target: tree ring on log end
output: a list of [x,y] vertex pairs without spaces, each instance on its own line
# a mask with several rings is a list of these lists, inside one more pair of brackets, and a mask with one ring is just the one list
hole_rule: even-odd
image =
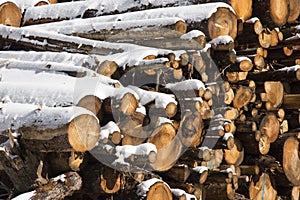
[[71,121],[69,126],[68,129],[68,139],[70,144],[74,149],[75,150],[79,152],[83,152],[91,150],[96,144],[99,138],[100,134],[100,127],[96,118],[90,115],[84,114],[79,116],[78,116]]
[[3,24],[9,26],[20,27],[22,16],[22,14],[20,10],[17,5],[11,2],[6,2],[1,5],[0,6],[0,24]]

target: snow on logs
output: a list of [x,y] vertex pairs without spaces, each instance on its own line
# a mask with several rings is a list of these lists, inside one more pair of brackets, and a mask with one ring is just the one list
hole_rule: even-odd
[[[157,18],[174,17],[178,17],[184,19],[188,26],[188,31],[190,30],[197,29],[202,31],[211,38],[214,38],[220,35],[229,35],[233,38],[235,38],[237,34],[237,20],[233,10],[228,4],[222,3],[210,3],[208,4],[203,4],[187,6],[174,7],[164,8],[160,8],[149,10],[126,13],[115,15],[106,16],[98,17],[96,21],[109,22],[139,20],[143,19],[146,20]],[[55,4],[48,7],[47,11],[44,12],[45,16],[40,16],[42,17],[50,19],[54,16],[53,13],[61,8],[57,8],[63,4]],[[30,13],[29,9],[25,14],[24,21],[30,21],[31,18],[36,17],[34,13]],[[54,8],[54,12],[49,12],[51,13],[50,17],[45,15],[48,12],[52,9],[50,8]],[[64,6],[62,10],[64,10],[67,6],[63,5]],[[81,10],[82,6],[80,9],[76,8],[75,10]],[[201,14],[199,14],[199,10],[201,10]],[[64,16],[60,16],[58,17],[64,18]],[[76,7],[75,3],[72,5]],[[41,11],[36,11],[39,13]]]
[[100,135],[100,127],[99,122],[93,113],[83,108],[77,107],[46,107],[30,104],[8,103],[2,103],[1,106],[1,127],[1,132],[10,131],[16,131],[21,134],[21,144],[28,149],[35,151],[47,152],[56,151],[73,151],[84,152],[92,149],[96,144]]

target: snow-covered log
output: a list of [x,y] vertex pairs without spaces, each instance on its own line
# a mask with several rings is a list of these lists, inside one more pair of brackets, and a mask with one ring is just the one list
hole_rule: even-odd
[[167,183],[161,180],[156,178],[153,178],[146,181],[141,182],[138,186],[137,184],[137,194],[140,199],[144,199],[151,200],[158,199],[171,200],[173,199],[172,196],[171,190]]
[[[237,33],[237,20],[233,10],[228,4],[222,3],[211,3],[207,4],[202,4],[196,5],[175,7],[163,8],[159,8],[150,10],[133,12],[114,15],[98,17],[97,21],[110,22],[123,21],[143,19],[146,20],[156,18],[173,17],[177,17],[181,18],[187,22],[188,26],[188,30],[199,29],[205,32],[207,36],[210,36],[210,38],[214,38],[220,35],[229,35],[233,38],[235,38]],[[57,6],[60,4],[48,6],[48,9],[43,12],[45,14],[50,11],[51,7],[56,10],[50,13],[52,14],[48,16],[38,16],[38,18],[55,18],[53,14],[58,10],[63,10],[68,7],[58,8],[53,6]],[[27,15],[25,13],[25,21],[29,21],[33,18],[37,18],[37,16],[32,12],[28,10]],[[77,4],[77,8],[72,7],[72,11],[75,10],[82,12],[85,10],[84,6]],[[63,14],[59,13],[57,17],[64,18]],[[71,6],[67,8],[71,9]],[[64,14],[68,14],[65,11]],[[75,17],[79,16],[77,14]]]
[[66,74],[70,76],[78,77],[89,76],[97,76],[96,72],[84,67],[72,65],[70,64],[64,64],[56,62],[38,61],[28,61],[13,59],[4,59],[0,58],[0,68],[11,69],[29,70],[34,71],[37,73],[44,72],[52,72],[60,74]]
[[164,109],[165,111],[165,115],[169,118],[174,117],[177,111],[177,102],[174,95],[161,93],[157,92],[149,91],[141,89],[135,86],[128,86],[128,87],[136,92],[140,98],[140,101],[141,105],[145,106],[146,104],[151,106],[152,105],[148,103],[154,102],[155,108],[160,109]]
[[73,150],[81,152],[87,151],[93,148],[96,144],[100,135],[100,127],[98,119],[89,111],[83,108],[77,107],[60,107],[52,108],[29,104],[5,103],[1,105],[1,113],[0,117],[2,122],[0,128],[1,132],[9,130],[16,131],[21,134],[21,143],[24,148],[36,151],[71,151]]
[[19,71],[22,73],[18,73],[18,70],[11,70],[1,69],[2,81],[0,85],[1,91],[0,97],[3,102],[30,103],[30,104],[43,105],[51,107],[77,105],[85,108],[96,114],[100,111],[102,102],[104,99],[111,98],[112,100],[108,106],[113,107],[112,109],[116,109],[125,114],[130,114],[134,113],[138,105],[138,95],[131,89],[124,87],[115,88],[114,84],[118,85],[119,82],[103,76],[99,77],[90,77],[76,78],[63,75],[43,73],[35,74],[31,71]]
[[82,179],[78,173],[76,172],[67,172],[51,179],[49,181],[47,184],[39,187],[34,191],[28,192],[20,195],[12,199],[15,200],[37,200],[42,199],[46,200],[57,199],[63,199],[68,196],[72,195],[75,191],[80,190],[82,186]]
[[[51,31],[68,35],[80,36],[81,37],[98,40],[107,40],[114,36],[118,38],[125,39],[131,39],[127,37],[126,32],[134,33],[136,30],[139,34],[138,28],[142,31],[151,27],[156,27],[155,31],[149,32],[149,35],[145,34],[139,35],[137,34],[134,36],[146,39],[150,36],[153,38],[158,37],[170,35],[170,37],[176,34],[186,34],[187,26],[184,20],[178,17],[156,18],[146,20],[142,19],[133,20],[127,21],[121,21],[109,22],[103,21],[101,17],[96,18],[80,19],[71,20],[52,23],[30,26],[27,28],[33,28],[38,30]],[[96,20],[99,19],[99,22]],[[158,30],[163,29],[160,31]]]

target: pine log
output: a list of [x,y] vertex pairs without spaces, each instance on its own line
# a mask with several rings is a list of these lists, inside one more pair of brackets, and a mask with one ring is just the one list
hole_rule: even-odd
[[268,136],[269,139],[271,143],[275,142],[278,137],[279,133],[279,123],[277,118],[275,114],[271,113],[267,113],[263,118],[261,121],[259,129],[261,134],[264,135]]
[[68,196],[71,196],[75,191],[80,190],[80,189],[82,185],[82,180],[78,173],[74,172],[68,172],[63,174],[49,180],[49,181],[50,182],[45,185],[39,187],[34,191],[26,193],[20,195],[13,199],[30,199],[34,200],[43,199],[47,200],[54,199],[61,200]]
[[199,167],[194,167],[191,171],[191,173],[187,181],[191,183],[193,183],[204,184],[206,181],[208,177],[208,168],[203,166],[197,166]]
[[7,69],[11,69],[30,70],[34,71],[37,73],[45,71],[50,72],[55,72],[69,75],[70,76],[78,77],[91,76],[96,76],[95,72],[86,68],[79,66],[71,65],[67,64],[63,64],[56,62],[48,62],[34,61],[36,62],[30,61],[22,61],[14,59],[4,59],[0,58],[0,67],[2,67]]
[[[2,105],[2,111],[4,112],[1,117],[3,122],[4,122],[1,127],[1,132],[11,129],[12,130],[17,130],[21,135],[21,142],[22,146],[33,151],[68,151],[75,150],[80,152],[84,152],[91,149],[95,146],[100,134],[99,121],[93,114],[84,108],[76,107],[55,108],[47,107],[40,107],[36,105],[26,104],[8,103]],[[20,108],[19,112],[14,109]]]
[[100,188],[107,194],[113,194],[118,192],[121,188],[121,174],[117,171],[111,168],[107,167],[103,167],[100,172]]
[[300,166],[299,157],[299,141],[294,137],[290,137],[285,141],[283,149],[283,167],[285,174],[290,182],[294,184],[292,185],[299,186],[300,184],[300,175],[299,168],[300,170],[299,164]]
[[253,16],[257,16],[261,20],[263,24],[267,25],[269,28],[273,28],[276,26],[281,26],[285,25],[288,19],[289,15],[289,1],[287,0],[270,0],[264,1],[258,0],[254,0],[253,3],[253,12]]
[[21,24],[22,17],[22,13],[20,9],[14,2],[10,1],[1,1],[0,10],[0,24],[6,25],[9,26],[19,27]]
[[299,186],[294,186],[292,190],[291,196],[291,200],[296,200],[300,198],[300,190]]
[[188,193],[183,190],[179,189],[171,189],[171,190],[173,197],[174,200],[188,200],[188,199],[192,200],[196,199],[196,196],[193,195]]
[[151,163],[151,165],[155,171],[165,171],[169,169],[175,164],[181,153],[182,147],[183,146],[179,138],[176,134],[176,131],[173,125],[169,123],[164,123],[153,131],[151,135],[146,141],[155,145],[157,149],[157,160],[153,163]]
[[166,183],[159,179],[155,179],[154,177],[154,179],[150,179],[141,183],[137,186],[137,194],[139,197],[139,199],[143,199],[152,200],[156,199],[173,200],[171,191],[169,187]]
[[299,9],[300,3],[298,0],[289,0],[289,16],[287,21],[289,22],[287,23],[291,23],[295,21],[296,21],[300,13]]
[[204,185],[206,196],[205,200],[206,199],[210,200],[217,199],[233,199],[234,197],[235,190],[233,188],[231,183],[227,184],[229,183],[216,184],[218,183],[209,183],[211,184],[206,184]]
[[[123,21],[109,22],[103,21],[101,17],[96,18],[77,20],[71,20],[54,23],[45,24],[30,26],[30,28],[47,31],[56,31],[54,32],[70,35],[96,40],[103,40],[113,42],[125,40],[127,41],[134,40],[149,40],[153,39],[157,37],[164,37],[168,38],[173,37],[179,37],[186,32],[187,26],[183,19],[177,18],[164,18],[164,20],[157,18],[145,20],[141,19],[127,21]],[[141,28],[141,31],[136,30]]]
[[20,193],[25,192],[33,188],[34,181],[36,180],[37,176],[35,172],[36,172],[37,166],[35,161],[36,161],[35,157],[33,157],[29,155],[24,151],[21,156],[21,151],[17,145],[13,143],[13,145],[8,141],[0,145],[0,161],[2,169],[8,176],[15,189],[15,193]]
[[[161,18],[162,16],[167,17],[182,17],[183,21],[184,19],[188,25],[188,31],[196,29],[204,31],[205,35],[209,36],[210,38],[214,38],[220,35],[229,35],[233,38],[235,38],[237,33],[237,21],[236,17],[230,9],[232,9],[228,4],[220,3],[212,3],[210,4],[202,4],[196,5],[175,7],[163,8],[151,9],[153,10],[140,11],[115,15],[101,17],[101,20],[114,22],[120,20],[125,21],[137,19],[146,19]],[[29,18],[36,17],[34,13],[37,12],[42,12],[41,9],[28,9],[24,17],[25,24],[31,24],[32,19]],[[68,7],[72,10],[77,10],[80,12],[85,9],[85,5],[77,5],[73,4],[73,6]],[[56,10],[60,10],[59,6],[67,6],[65,5],[57,4],[48,6],[48,12],[52,9]],[[45,16],[39,16],[41,21],[53,18],[56,18],[52,15],[47,17],[47,13],[45,10]],[[204,12],[201,18],[198,14],[199,10],[204,10],[210,12]],[[71,16],[66,16],[68,13],[64,8],[66,19]],[[226,20],[226,24],[220,26],[215,24],[223,24]],[[81,12],[74,17],[82,16]],[[220,21],[220,15],[224,21]],[[82,7],[79,11],[77,6]],[[62,18],[63,20],[64,16],[57,16]],[[146,18],[145,17],[145,13],[148,13]],[[123,10],[127,10],[124,7]]]
[[183,164],[179,164],[181,165],[175,165],[170,169],[167,171],[162,173],[162,175],[164,178],[168,178],[173,180],[177,182],[178,183],[185,183],[190,175],[190,169],[187,165]]
[[190,112],[186,112],[183,116],[182,120],[181,120],[180,124],[177,135],[178,134],[181,140],[182,144],[183,144],[187,147],[195,147],[199,146],[202,140],[203,134],[202,136],[204,125],[203,127],[203,122],[201,117],[199,113],[197,111],[196,113]]
[[259,176],[255,177],[251,182],[249,188],[249,193],[250,199],[255,199],[276,200],[277,196],[277,192],[268,173],[264,172],[266,173],[263,173]]
[[244,147],[243,147],[241,142],[236,138],[234,138],[234,147],[231,149],[225,149],[224,152],[224,159],[228,165],[229,164],[230,164],[238,166],[239,165],[243,162],[244,156]]

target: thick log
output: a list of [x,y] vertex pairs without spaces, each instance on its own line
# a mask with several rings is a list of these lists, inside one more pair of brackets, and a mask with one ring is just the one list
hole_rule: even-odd
[[278,120],[275,114],[271,113],[267,113],[263,118],[261,121],[259,129],[261,134],[261,135],[265,135],[268,136],[269,140],[271,143],[275,142],[278,137],[280,128]]
[[253,3],[253,12],[253,16],[257,16],[261,20],[263,24],[268,26],[269,28],[273,28],[277,26],[281,26],[285,25],[288,19],[289,15],[289,1],[287,0],[270,0],[264,1],[258,0],[254,0]]
[[224,159],[226,162],[226,163],[231,165],[231,164],[236,166],[240,165],[243,161],[244,157],[244,148],[241,142],[236,138],[234,138],[234,147],[231,149],[225,149],[224,152]]
[[283,167],[285,174],[290,182],[294,184],[292,185],[299,186],[300,184],[300,175],[299,168],[300,170],[299,164],[300,166],[299,151],[299,141],[294,137],[290,137],[285,141],[283,149]]
[[300,190],[299,186],[294,186],[291,193],[291,200],[296,200],[300,198]]
[[75,191],[80,190],[80,189],[82,185],[82,180],[78,173],[74,172],[68,172],[63,174],[49,180],[49,181],[50,182],[45,185],[39,187],[34,191],[26,193],[25,193],[14,198],[14,200],[28,199],[35,200],[43,199],[47,200],[54,199],[59,199],[57,200],[63,199],[68,196],[71,196]]
[[[80,152],[84,152],[93,148],[98,140],[100,133],[99,121],[93,114],[84,108],[76,107],[55,108],[47,107],[40,107],[36,105],[26,104],[8,103],[2,105],[2,110],[5,111],[1,116],[3,122],[1,126],[1,132],[11,129],[12,130],[17,130],[21,135],[21,142],[22,146],[33,151],[70,151],[75,150]],[[19,112],[14,109],[20,108]]]
[[[213,3],[209,4],[202,4],[196,5],[175,7],[163,8],[159,8],[150,10],[127,13],[117,15],[105,16],[101,17],[101,20],[106,21],[114,22],[120,19],[124,21],[142,19],[149,19],[167,17],[182,17],[183,21],[184,19],[188,25],[188,31],[195,29],[199,30],[204,31],[205,35],[209,36],[210,38],[214,38],[220,35],[229,35],[233,38],[235,38],[237,33],[237,21],[236,17],[230,9],[232,9],[228,4],[220,3]],[[34,12],[41,12],[41,10],[32,9],[28,9],[24,17],[25,24],[30,24],[28,22],[32,16],[36,17],[33,13],[34,10],[37,10]],[[59,10],[59,4],[48,6],[48,12],[52,9]],[[49,16],[46,14],[44,16],[40,16],[40,18],[49,19],[53,18],[53,15]],[[205,11],[201,17],[198,15],[199,9]],[[226,24],[220,26],[216,26],[216,23],[223,24],[226,20]],[[72,11],[74,10],[78,10],[78,8],[74,8],[74,6],[69,6],[72,7]],[[225,21],[220,21],[220,16]],[[67,12],[63,14],[66,16]],[[79,12],[82,11],[80,8]],[[59,16],[62,18],[64,16]],[[45,10],[44,13],[47,13]],[[147,15],[147,18],[144,17]]]
[[173,197],[174,200],[185,200],[192,199],[190,200],[196,199],[196,196],[188,193],[183,190],[179,189],[171,189],[171,190]]
[[147,140],[147,142],[149,142],[155,145],[157,149],[157,160],[153,163],[151,163],[151,165],[155,171],[165,171],[169,169],[175,164],[181,153],[182,147],[182,143],[179,138],[176,134],[176,131],[173,125],[169,123],[164,123],[153,131],[151,135]]
[[295,21],[296,21],[300,13],[299,9],[300,3],[298,0],[289,0],[289,16],[287,21],[289,22],[287,23],[291,23]]
[[266,173],[263,173],[259,176],[255,177],[251,182],[249,188],[249,193],[250,199],[262,199],[275,200],[277,197],[277,192],[268,173],[264,172]]
[[159,179],[154,178],[146,181],[144,181],[137,186],[137,195],[138,195],[140,199],[144,199],[151,200],[157,199],[172,200],[172,195],[171,191],[169,187],[166,183]]
[[22,13],[20,9],[17,4],[12,1],[1,1],[0,4],[0,24],[6,25],[9,26],[19,27],[21,24],[22,17]]

